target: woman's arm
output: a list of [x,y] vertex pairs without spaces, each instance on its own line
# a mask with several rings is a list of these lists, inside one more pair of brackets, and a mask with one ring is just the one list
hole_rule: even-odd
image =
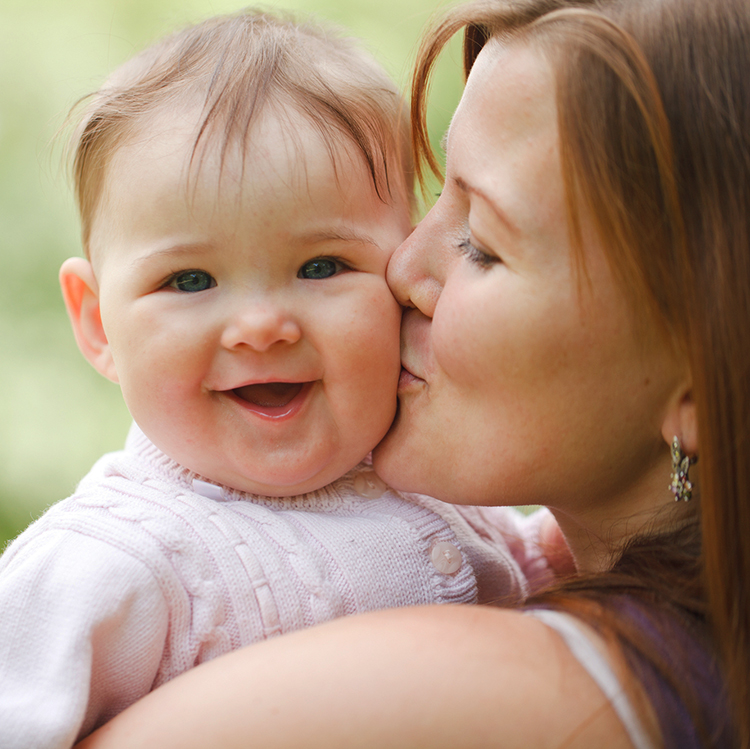
[[277,749],[427,747],[432,749],[500,746],[506,749],[545,749],[555,747],[631,747],[624,730],[603,694],[553,631],[540,622],[515,612],[481,607],[442,606],[388,611],[342,619],[252,646],[199,666],[151,693],[80,744],[77,749],[130,749],[148,746],[163,749],[237,749],[247,746]]

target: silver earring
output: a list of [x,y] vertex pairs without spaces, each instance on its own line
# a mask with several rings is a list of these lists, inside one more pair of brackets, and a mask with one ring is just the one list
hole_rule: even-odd
[[677,436],[674,436],[671,447],[672,464],[671,483],[669,489],[673,494],[676,502],[682,500],[688,502],[692,497],[693,484],[689,479],[689,467],[697,461],[697,457],[689,457],[683,453],[680,442]]

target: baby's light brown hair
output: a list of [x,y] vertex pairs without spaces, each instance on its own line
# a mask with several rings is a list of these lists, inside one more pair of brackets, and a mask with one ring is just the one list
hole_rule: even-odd
[[86,98],[73,111],[85,106],[69,147],[75,195],[81,219],[83,247],[88,256],[91,229],[112,155],[155,115],[171,107],[179,111],[196,104],[201,110],[191,158],[199,163],[206,146],[218,147],[222,164],[230,147],[239,145],[243,155],[250,146],[252,126],[270,105],[280,113],[286,107],[304,115],[319,132],[335,164],[336,146],[348,140],[363,157],[378,195],[382,201],[407,200],[413,204],[413,169],[407,108],[393,80],[360,46],[331,27],[250,9],[235,14],[215,17],[165,37],[118,68],[98,91]]

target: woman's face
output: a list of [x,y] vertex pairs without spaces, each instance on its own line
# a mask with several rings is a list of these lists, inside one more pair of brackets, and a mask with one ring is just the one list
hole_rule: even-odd
[[375,453],[376,469],[394,486],[462,504],[547,504],[572,512],[583,510],[602,496],[627,502],[647,490],[668,502],[669,455],[660,431],[667,405],[674,399],[682,372],[654,335],[635,324],[628,306],[614,283],[603,250],[588,239],[584,251],[587,276],[577,274],[571,256],[559,151],[554,79],[549,63],[535,47],[491,41],[478,57],[447,137],[446,184],[435,206],[390,261],[388,282],[406,309],[402,325],[402,374],[399,386],[399,413],[391,430]]

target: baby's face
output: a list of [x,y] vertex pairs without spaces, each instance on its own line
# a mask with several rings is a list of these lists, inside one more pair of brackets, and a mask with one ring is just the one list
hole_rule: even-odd
[[116,153],[109,169],[101,204],[92,227],[91,249],[99,290],[102,321],[126,403],[139,426],[159,448],[186,467],[216,482],[250,492],[278,496],[302,493],[326,485],[358,463],[382,439],[394,416],[400,363],[399,342],[400,309],[386,286],[385,273],[389,256],[411,230],[407,205],[385,205],[377,196],[362,158],[348,144],[340,143],[335,168],[327,148],[304,118],[295,123],[293,140],[274,118],[266,116],[253,131],[244,164],[230,153],[221,171],[216,156],[210,150],[198,171],[187,172],[196,127],[193,118],[163,118]]

